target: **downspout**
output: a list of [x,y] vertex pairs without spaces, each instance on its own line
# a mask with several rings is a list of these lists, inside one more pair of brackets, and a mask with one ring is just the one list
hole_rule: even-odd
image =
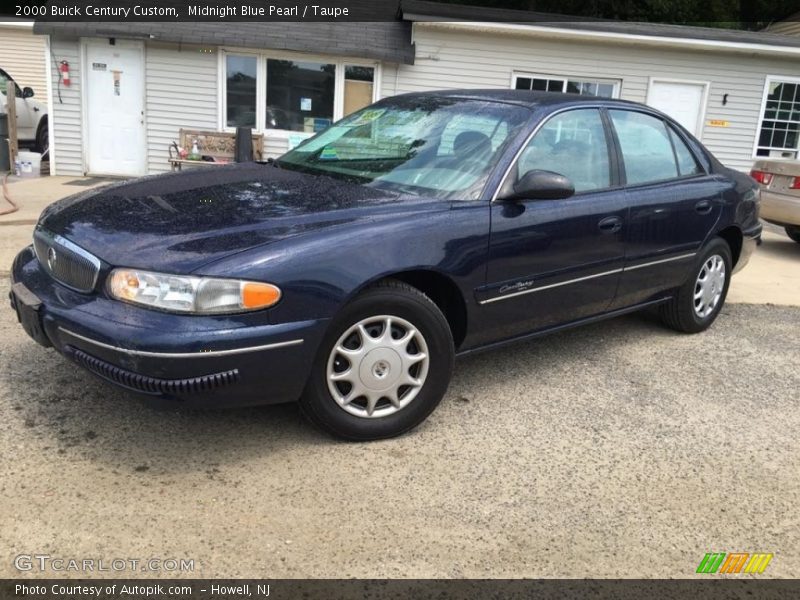
[[47,85],[47,101],[48,109],[47,119],[49,142],[48,146],[49,162],[49,171],[51,176],[57,175],[56,162],[55,135],[54,122],[53,81],[53,77],[52,67],[53,69],[51,42],[51,36],[47,35],[45,39],[45,53],[47,77],[46,81]]

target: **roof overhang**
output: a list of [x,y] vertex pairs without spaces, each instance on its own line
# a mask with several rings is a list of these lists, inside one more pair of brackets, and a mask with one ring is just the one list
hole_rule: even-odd
[[231,22],[221,23],[205,21],[157,22],[71,21],[36,21],[33,33],[69,39],[94,38],[142,39],[151,41],[187,45],[220,46],[328,55],[413,65],[415,55],[411,37],[412,23],[400,20],[393,21],[328,23],[324,22]]
[[555,25],[516,23],[505,23],[433,19],[429,16],[404,13],[404,19],[414,22],[415,26],[433,29],[480,33],[556,39],[576,41],[619,44],[702,51],[736,53],[751,55],[776,56],[791,58],[800,58],[800,47],[703,39],[697,38],[662,36],[566,27],[561,23]]
[[19,29],[33,29],[34,21],[13,19],[6,20],[0,20],[0,27],[3,27]]

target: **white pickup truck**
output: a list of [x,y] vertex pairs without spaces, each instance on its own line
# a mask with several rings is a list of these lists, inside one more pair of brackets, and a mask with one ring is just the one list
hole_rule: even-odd
[[22,145],[35,147],[36,151],[44,154],[49,146],[49,141],[47,115],[47,105],[34,99],[34,90],[30,87],[21,87],[7,72],[0,68],[0,113],[7,113],[7,92],[9,81],[17,84],[15,103],[17,119],[17,132],[18,142]]

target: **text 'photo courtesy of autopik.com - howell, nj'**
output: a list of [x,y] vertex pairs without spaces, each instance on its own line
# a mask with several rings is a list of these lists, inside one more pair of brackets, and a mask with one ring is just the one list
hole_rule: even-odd
[[402,0],[272,1],[42,0],[0,5],[0,506],[0,600],[515,599],[786,599],[800,596],[800,440],[800,5],[797,0],[745,1]]

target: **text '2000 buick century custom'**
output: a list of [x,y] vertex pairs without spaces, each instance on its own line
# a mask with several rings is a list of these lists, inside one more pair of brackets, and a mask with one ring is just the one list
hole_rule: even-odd
[[405,95],[381,101],[338,122],[276,160],[157,176],[116,184],[57,202],[42,213],[31,245],[13,263],[11,301],[25,330],[98,376],[134,392],[180,405],[221,406],[298,401],[310,420],[341,437],[362,440],[390,437],[411,429],[430,415],[448,388],[455,356],[647,307],[657,308],[667,326],[689,333],[705,330],[720,313],[733,272],[745,266],[759,236],[758,185],[746,175],[726,168],[670,117],[630,102],[531,92],[469,90]]

